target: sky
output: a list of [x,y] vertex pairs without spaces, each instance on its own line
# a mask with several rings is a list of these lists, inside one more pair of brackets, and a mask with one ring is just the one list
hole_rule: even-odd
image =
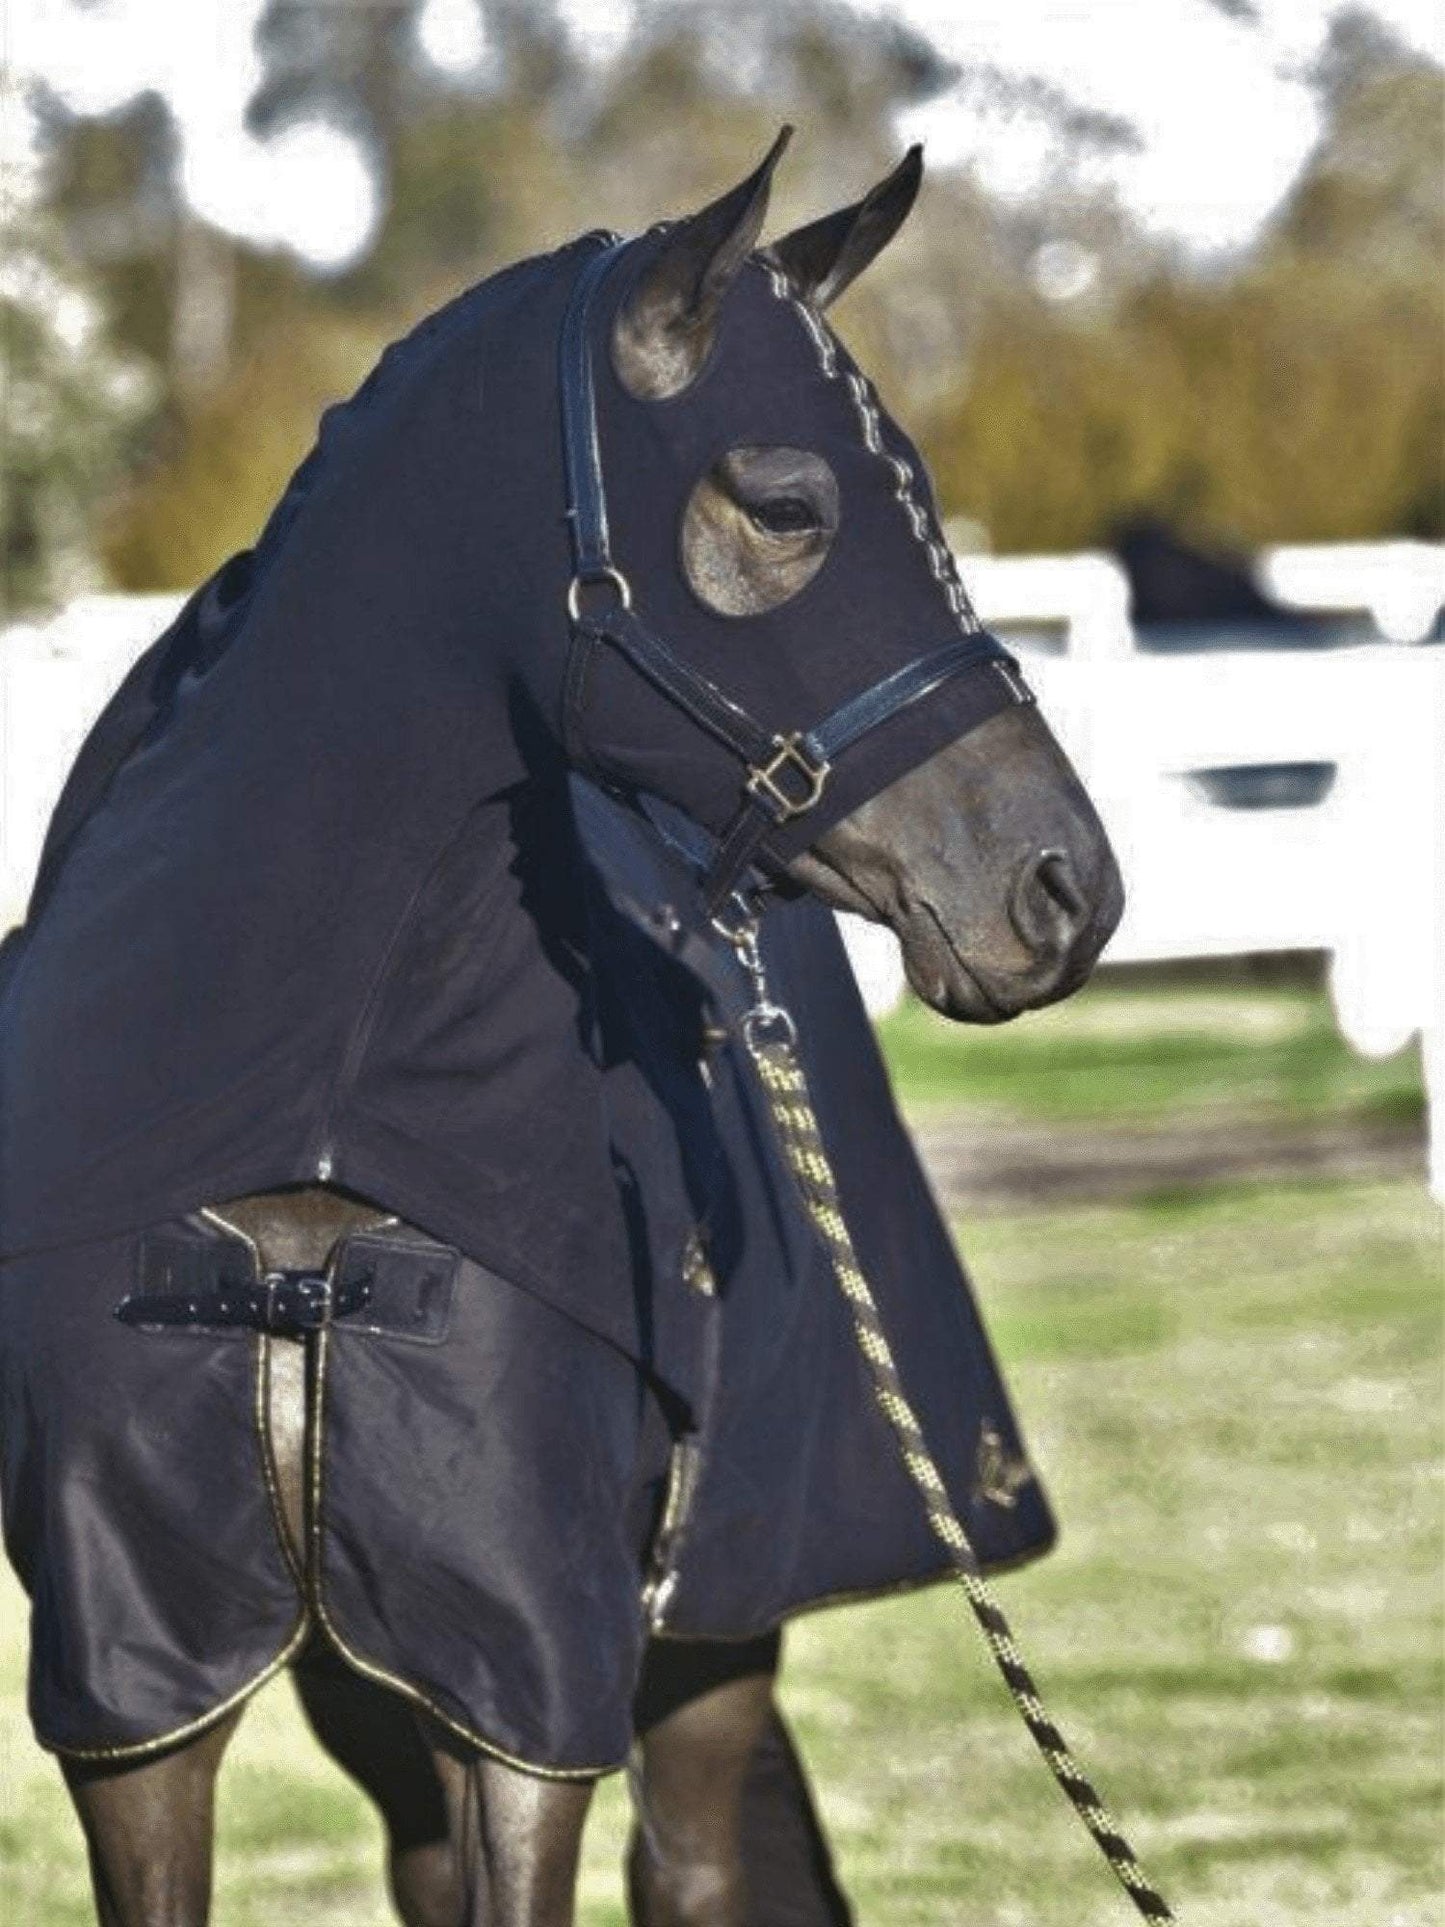
[[[1131,120],[1139,132],[1139,148],[1090,161],[1091,178],[1111,186],[1148,229],[1202,255],[1244,247],[1286,192],[1317,138],[1318,115],[1304,76],[1340,0],[1255,0],[1253,25],[1204,0],[854,0],[858,11],[909,22],[958,61],[990,64],[1006,77],[1036,75],[1083,105]],[[198,214],[230,232],[289,249],[322,270],[340,269],[365,250],[380,214],[366,155],[345,131],[321,122],[296,125],[263,144],[245,133],[242,114],[261,74],[251,39],[262,0],[0,0],[0,58],[15,73],[41,76],[78,109],[107,112],[151,87],[171,100],[180,127],[184,192]],[[924,139],[931,165],[969,164],[996,194],[1024,195],[1045,176],[1058,151],[1044,120],[1026,111],[1005,112],[967,90],[946,95],[909,115],[899,137]],[[470,0],[430,0],[420,28],[421,50],[440,67],[462,70],[482,55]],[[562,0],[562,11],[578,40],[601,59],[623,43],[631,16],[630,0]],[[1372,11],[1406,40],[1445,61],[1445,0],[1373,0]]]

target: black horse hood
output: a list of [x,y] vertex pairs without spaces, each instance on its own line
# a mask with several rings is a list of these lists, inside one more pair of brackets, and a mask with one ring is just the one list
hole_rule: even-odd
[[[807,731],[846,701],[978,627],[941,532],[925,464],[835,335],[767,255],[749,257],[725,295],[713,350],[691,385],[662,400],[637,399],[624,388],[607,348],[618,314],[667,237],[664,231],[631,243],[607,275],[592,336],[600,453],[614,557],[650,630],[771,732]],[[694,489],[731,450],[769,447],[803,451],[825,463],[837,491],[836,529],[821,565],[804,587],[770,611],[734,615],[707,606],[684,568],[679,534]],[[721,832],[737,805],[739,770],[683,713],[616,655],[602,650],[590,672],[582,733],[586,749],[604,773],[681,805],[710,831]],[[791,854],[981,719],[980,694],[990,710],[1019,700],[1019,684],[986,678],[949,683],[895,717],[832,772],[826,798],[781,840]]]

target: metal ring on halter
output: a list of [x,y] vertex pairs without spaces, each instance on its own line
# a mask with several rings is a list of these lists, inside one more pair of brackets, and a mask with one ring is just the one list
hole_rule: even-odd
[[[796,1047],[797,1039],[796,1025],[789,1012],[781,1006],[769,1002],[758,1004],[742,1015],[740,1028],[747,1048],[754,1054],[770,1043],[783,1045],[790,1050]],[[765,1026],[774,1029],[774,1036],[760,1035]]]
[[622,608],[629,611],[632,606],[632,592],[627,577],[615,566],[607,564],[585,575],[574,575],[569,584],[566,596],[566,607],[570,619],[575,625],[582,619],[581,594],[585,588],[597,583],[609,582],[615,590]]

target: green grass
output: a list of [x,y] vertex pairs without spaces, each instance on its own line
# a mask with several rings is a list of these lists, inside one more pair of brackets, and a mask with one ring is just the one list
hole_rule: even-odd
[[1304,983],[1246,984],[1206,975],[1192,984],[1132,982],[1107,971],[1073,999],[1013,1024],[992,1028],[951,1024],[912,1000],[882,1025],[882,1037],[903,1103],[920,1109],[948,1103],[1057,1121],[1117,1119],[1153,1124],[1226,1111],[1240,1117],[1296,1119],[1324,1116],[1416,1120],[1423,1113],[1418,1053],[1413,1046],[1380,1063],[1357,1057],[1340,1037],[1324,990]]
[[[1224,1192],[1195,1202],[987,1221],[966,1240],[1066,1531],[1057,1557],[1003,1587],[1049,1697],[1167,1886],[1197,1927],[1437,1927],[1441,1917],[1439,1217],[1414,1190],[1391,1185]],[[811,1756],[843,1801],[829,1810],[865,1922],[1073,1923],[1125,1918],[971,1644],[956,1601],[937,1595],[800,1628],[790,1647],[791,1698]]]
[[[1052,1706],[1192,1927],[1440,1927],[1440,1264],[1438,1216],[1413,1184],[1228,1189],[1151,1205],[989,1218],[964,1237],[1065,1530],[1057,1555],[1002,1586]],[[786,1699],[819,1780],[826,1815],[863,1927],[1073,1927],[1133,1918],[1051,1784],[988,1667],[959,1598],[942,1590],[903,1601],[831,1612],[801,1623],[789,1638]],[[216,1927],[380,1927],[379,1841],[366,1808],[315,1751],[280,1684],[252,1706],[224,1776]],[[53,1766],[32,1748],[23,1722],[21,1601],[7,1580],[0,1610],[0,1918],[39,1927],[88,1921],[80,1845]],[[589,1839],[581,1915],[586,1927],[620,1927],[621,1789],[604,1789]]]

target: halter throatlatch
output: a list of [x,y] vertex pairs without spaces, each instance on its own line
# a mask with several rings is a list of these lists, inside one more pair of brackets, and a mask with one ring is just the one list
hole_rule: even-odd
[[[632,587],[612,557],[597,418],[590,324],[596,292],[626,243],[610,241],[581,269],[560,327],[559,362],[562,434],[574,572],[565,597],[576,649],[585,657],[596,644],[609,644],[698,727],[738,758],[743,767],[740,799],[702,881],[704,904],[710,917],[719,911],[779,829],[820,805],[837,760],[880,726],[966,672],[987,672],[993,687],[977,718],[1033,699],[1011,654],[988,632],[969,633],[906,664],[839,705],[819,723],[783,732],[766,729],[708,678],[679,658],[642,620],[633,605]],[[583,685],[581,664],[575,660],[566,679],[574,699]]]
[[780,1147],[847,1307],[858,1347],[907,1473],[921,1499],[928,1522],[964,1592],[991,1655],[1028,1730],[1058,1784],[1141,1917],[1152,1922],[1174,1923],[1175,1914],[1144,1872],[1130,1844],[1097,1793],[1047,1709],[949,1495],[914,1408],[908,1398],[875,1300],[853,1245],[830,1160],[819,1129],[789,1013],[771,999],[759,952],[757,920],[745,903],[737,899],[712,927],[731,944],[753,987],[753,1007],[741,1017],[740,1031],[767,1099]]

